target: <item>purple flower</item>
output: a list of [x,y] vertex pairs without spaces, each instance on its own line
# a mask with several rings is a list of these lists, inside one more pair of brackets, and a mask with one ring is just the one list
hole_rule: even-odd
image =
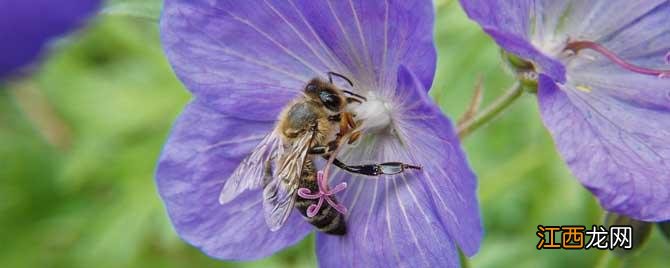
[[601,1],[460,0],[468,15],[479,23],[505,50],[532,62],[536,72],[540,73],[538,99],[544,123],[551,133],[562,156],[578,179],[597,196],[604,209],[645,221],[670,220],[670,79],[667,79],[670,47],[670,0],[631,1],[625,0]]
[[295,210],[278,231],[271,231],[264,218],[262,186],[257,183],[261,174],[242,178],[221,206],[219,195],[235,170],[262,170],[255,166],[238,166],[244,158],[263,149],[255,147],[271,133],[281,110],[302,93],[308,82],[315,77],[325,78],[328,71],[338,72],[351,79],[354,85],[350,90],[366,97],[367,101],[355,105],[356,118],[363,133],[357,144],[342,148],[337,157],[347,164],[364,164],[395,161],[420,165],[422,170],[410,170],[398,175],[366,177],[343,172],[336,167],[331,168],[330,185],[347,184],[315,193],[301,189],[303,196],[321,200],[324,207],[333,196],[347,209],[347,235],[335,236],[318,232],[316,236],[317,256],[322,267],[457,266],[459,261],[457,245],[469,256],[477,252],[482,234],[476,195],[476,182],[449,121],[427,95],[433,79],[436,57],[433,39],[434,9],[430,0],[349,1],[299,0],[283,1],[193,1],[167,0],[165,4],[161,24],[162,40],[167,55],[176,73],[195,97],[178,120],[161,156],[156,176],[159,190],[174,226],[182,238],[216,259],[249,260],[268,256],[302,239],[315,229]]
[[0,8],[0,80],[19,73],[23,67],[37,59],[41,51],[50,40],[63,34],[81,25],[83,20],[96,11],[101,1],[93,0],[60,1],[48,0],[1,0]]

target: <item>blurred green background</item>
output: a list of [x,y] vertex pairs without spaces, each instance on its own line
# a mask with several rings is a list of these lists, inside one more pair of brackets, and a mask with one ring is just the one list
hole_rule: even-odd
[[[118,6],[93,20],[89,27],[57,43],[49,58],[33,77],[10,84],[8,90],[0,91],[0,267],[314,267],[313,237],[272,257],[254,262],[228,264],[209,258],[180,240],[172,228],[156,191],[153,173],[159,153],[174,120],[190,97],[171,71],[161,49],[156,21],[157,1],[136,1],[146,7]],[[572,177],[556,152],[547,131],[543,128],[533,95],[526,95],[500,118],[464,141],[470,162],[479,176],[479,193],[486,232],[481,251],[469,262],[472,267],[573,267],[593,266],[662,267],[666,264],[670,246],[655,228],[648,244],[635,255],[617,263],[608,252],[595,250],[537,250],[536,225],[589,225],[602,223],[602,213],[593,197]],[[458,118],[464,111],[480,76],[485,89],[484,104],[490,102],[512,83],[512,77],[502,66],[497,47],[475,24],[467,19],[456,1],[437,1],[438,9],[436,36],[439,52],[439,65],[432,95],[451,118]]]

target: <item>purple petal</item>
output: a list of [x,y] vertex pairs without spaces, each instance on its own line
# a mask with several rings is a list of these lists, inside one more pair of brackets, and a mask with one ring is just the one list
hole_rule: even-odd
[[565,81],[565,68],[560,62],[553,58],[546,55],[535,47],[530,41],[531,39],[530,33],[531,29],[530,24],[532,18],[534,5],[533,1],[527,0],[514,1],[504,0],[461,0],[461,4],[470,18],[476,21],[503,49],[524,59],[532,61],[538,69],[537,71],[548,74],[556,80],[561,82]]
[[[563,85],[558,86],[543,76],[540,86],[540,101],[544,122],[551,132],[562,155],[575,175],[598,199],[605,209],[641,220],[652,221],[670,219],[670,208],[666,205],[670,197],[670,180],[666,177],[670,172],[670,149],[667,145],[670,135],[667,130],[670,125],[670,80],[634,73],[614,64],[603,56],[585,50],[574,59],[568,72],[570,79]],[[599,42],[622,58],[639,66],[661,69],[666,68],[664,57],[670,49],[670,29],[658,26],[667,24],[670,14],[670,1],[612,1],[595,5],[585,0],[588,13],[577,15],[572,14],[567,18],[570,35]],[[612,16],[597,16],[592,14],[612,14]],[[611,12],[623,9],[627,12]]]
[[167,55],[177,75],[194,94],[217,109],[238,117],[259,120],[273,120],[282,107],[302,89],[308,80],[314,77],[325,77],[326,72],[333,71],[341,73],[352,79],[360,90],[386,90],[395,81],[396,69],[401,62],[414,69],[427,89],[432,82],[436,59],[433,41],[433,9],[431,1],[411,0],[368,1],[281,0],[218,1],[166,0],[161,25],[162,42]]
[[302,8],[311,24],[319,28],[317,34],[330,50],[334,52],[337,59],[343,62],[356,80],[360,81],[363,85],[373,87],[380,87],[387,90],[394,90],[390,87],[396,80],[396,73],[400,64],[405,64],[414,71],[427,89],[431,86],[435,70],[436,51],[433,42],[433,34],[434,10],[431,1],[412,0],[368,1],[305,1]]
[[666,0],[636,1],[621,0],[605,1],[577,1],[521,0],[517,1],[497,0],[461,0],[462,5],[470,17],[481,25],[484,30],[492,36],[501,47],[510,52],[535,63],[539,71],[548,75],[560,83],[565,83],[565,68],[552,57],[560,54],[563,45],[570,40],[584,40],[597,42],[620,54],[623,58],[650,57],[649,53],[659,54],[655,61],[661,61],[667,50],[657,51],[668,46],[668,27],[662,27],[670,18],[670,3]]
[[60,1],[48,0],[2,0],[0,4],[0,52],[0,80],[10,75],[16,75],[22,67],[36,60],[44,46],[52,39],[69,31],[82,24],[83,20],[94,12],[99,7],[100,1],[93,0]]
[[[574,1],[570,3],[565,2],[560,8],[547,9],[543,11],[546,17],[551,17],[559,24],[562,19],[566,25],[560,28],[575,39],[584,39],[601,43],[605,42],[622,31],[624,31],[637,24],[646,17],[657,16],[665,17],[666,24],[668,18],[667,7],[670,3],[666,0],[650,0],[640,1],[618,0],[611,0],[609,1]],[[642,40],[636,40],[620,39],[626,43],[634,43]],[[660,25],[666,25],[662,23],[652,26],[655,28],[667,28]],[[558,26],[554,25],[553,31],[556,31]],[[564,2],[562,1],[545,1],[543,2]],[[652,28],[648,28],[644,30],[655,30]]]
[[172,222],[180,236],[189,243],[202,249],[206,254],[220,259],[239,260],[255,259],[268,256],[302,239],[312,228],[296,213],[290,217],[285,227],[276,232],[271,232],[264,221],[261,190],[249,190],[223,206],[219,204],[218,197],[224,183],[240,162],[273,127],[272,123],[247,121],[226,116],[200,102],[192,102],[185,110],[175,125],[171,135],[162,153],[156,175],[159,192],[165,203]]
[[[670,1],[651,1],[639,1],[630,7],[631,11],[625,14],[634,19],[623,26],[619,26],[616,30],[604,36],[600,41],[602,45],[615,52],[618,56],[639,66],[658,69],[668,69],[667,60],[670,60],[670,27],[663,27],[670,19]],[[611,62],[602,61],[603,65]]]
[[516,1],[504,0],[460,0],[461,5],[469,17],[477,22],[483,27],[494,29],[503,30],[509,34],[515,35],[521,38],[527,38],[530,28],[529,24],[531,15],[530,11],[533,4],[533,0],[520,0]]
[[[554,1],[546,3],[536,3],[535,22],[537,26],[534,31],[533,38],[534,42],[546,47],[555,47],[554,54],[560,52],[561,46],[565,45],[568,40],[595,42],[613,52],[619,57],[639,66],[650,68],[665,68],[665,57],[670,49],[670,28],[659,26],[666,24],[670,17],[670,2],[664,0],[642,1],[622,1],[617,0],[604,2],[582,1],[576,2]],[[578,53],[590,55],[589,61],[597,61],[604,65],[612,65],[611,61],[599,55],[586,50]],[[619,10],[626,10],[626,12],[619,12]],[[604,16],[598,14],[609,14]]]
[[670,2],[666,0],[636,1],[619,0],[607,1],[511,1],[492,0],[471,1],[462,0],[469,15],[476,20],[506,49],[532,60],[542,68],[539,99],[545,124],[551,132],[561,153],[577,178],[595,194],[606,209],[642,220],[660,220],[670,218],[670,208],[666,205],[670,197],[670,182],[666,175],[670,174],[669,147],[670,134],[667,130],[670,125],[670,80],[636,74],[612,63],[609,59],[590,51],[580,51],[579,55],[571,57],[567,81],[548,69],[531,50],[536,49],[548,55],[559,55],[568,40],[584,40],[598,43],[632,64],[648,68],[667,69],[665,59],[670,47],[670,29],[665,26],[670,18]]
[[399,73],[398,99],[408,103],[397,103],[400,108],[394,120],[397,137],[393,135],[378,135],[373,139],[342,151],[340,160],[352,164],[395,161],[421,165],[423,169],[419,171],[413,170],[393,176],[384,176],[377,178],[359,177],[334,169],[334,181],[346,180],[350,186],[338,197],[350,212],[347,219],[348,234],[342,238],[318,233],[317,238],[317,253],[321,267],[456,267],[459,263],[455,241],[467,255],[473,255],[478,250],[482,235],[482,229],[476,197],[476,184],[475,177],[468,165],[449,121],[430,100],[418,79],[403,67]]
[[539,101],[545,125],[550,131],[562,156],[574,174],[599,200],[602,206],[607,210],[645,221],[656,221],[670,219],[670,180],[668,176],[670,172],[670,109],[670,80],[634,74],[621,74],[611,67],[597,70],[585,69],[575,73],[567,85],[560,87],[544,75],[540,78]]

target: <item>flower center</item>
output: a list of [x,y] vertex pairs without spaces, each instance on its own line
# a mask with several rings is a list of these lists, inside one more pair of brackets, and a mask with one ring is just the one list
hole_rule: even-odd
[[[628,62],[603,46],[597,43],[589,41],[572,41],[574,42],[569,42],[565,48],[565,51],[570,51],[576,54],[580,51],[585,49],[589,49],[599,53],[614,63],[627,70],[640,74],[657,76],[660,78],[670,78],[670,70],[663,70],[648,68],[636,65],[632,63]],[[665,62],[670,64],[670,51],[665,56]]]
[[365,96],[368,100],[351,108],[352,112],[356,115],[356,121],[360,122],[359,128],[361,132],[376,133],[386,130],[391,122],[391,107],[389,103],[370,90]]

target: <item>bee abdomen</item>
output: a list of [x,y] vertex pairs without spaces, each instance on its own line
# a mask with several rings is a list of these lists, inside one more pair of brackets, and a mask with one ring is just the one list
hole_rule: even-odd
[[[331,206],[328,202],[324,202],[318,213],[311,218],[307,216],[307,210],[310,205],[318,203],[318,199],[305,199],[299,196],[296,196],[295,206],[309,223],[315,226],[320,231],[328,234],[337,235],[345,235],[347,231],[344,216]],[[301,188],[307,188],[314,192],[318,192],[318,186],[314,180],[308,180],[302,179],[300,185]],[[330,198],[334,200],[334,197]]]

